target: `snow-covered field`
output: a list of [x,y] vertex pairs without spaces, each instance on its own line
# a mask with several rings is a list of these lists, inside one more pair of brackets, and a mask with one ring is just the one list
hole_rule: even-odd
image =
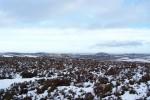
[[135,62],[141,62],[150,63],[150,59],[148,58],[142,58],[144,59],[140,58],[133,58],[133,59],[126,57],[121,58],[117,59],[117,61],[122,61]]
[[4,79],[0,80],[0,89],[5,89],[10,87],[8,86],[12,86],[10,85],[14,83],[19,83],[23,82],[27,81],[26,82],[30,81],[34,81],[35,79],[39,79],[37,78],[25,78],[21,79],[23,78],[19,79],[17,78],[15,79]]
[[0,100],[12,100],[10,99],[17,100],[82,100],[120,100],[150,100],[150,63],[141,61],[128,61],[128,58],[124,58],[125,61],[102,61],[91,59],[60,58],[42,57],[0,57]]

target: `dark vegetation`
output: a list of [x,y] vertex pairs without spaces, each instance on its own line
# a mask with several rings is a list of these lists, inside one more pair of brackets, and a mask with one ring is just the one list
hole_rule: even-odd
[[[147,85],[148,92],[141,98],[143,99],[150,96],[150,82],[148,83],[150,80],[150,63],[128,62],[106,61],[102,61],[91,59],[80,59],[62,58],[40,57],[35,58],[21,57],[5,58],[7,57],[0,57],[0,79],[12,79],[17,78],[18,75],[23,78],[31,78],[35,77],[39,79],[33,81],[29,81],[21,83],[16,83],[12,84],[9,88],[0,90],[0,100],[30,100],[40,98],[40,100],[55,99],[60,99],[60,93],[64,98],[76,100],[91,100],[93,99],[120,100],[122,95],[126,92],[129,91],[130,94],[138,94],[138,92],[134,89],[133,85],[139,85],[143,83]],[[73,90],[67,90],[67,88],[62,89],[62,90],[57,87],[67,86],[65,87],[73,86],[82,89],[79,91],[81,95],[76,96],[76,92]],[[89,87],[93,87],[93,92],[87,92],[83,89]],[[84,83],[88,82],[92,84],[85,86]],[[30,91],[34,92],[37,95],[33,95]],[[39,96],[45,93],[46,91],[47,95]],[[138,75],[137,74],[141,74],[141,77]]]

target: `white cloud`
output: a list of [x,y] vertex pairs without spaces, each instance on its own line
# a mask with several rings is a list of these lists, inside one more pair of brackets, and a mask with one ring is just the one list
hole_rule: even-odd
[[[148,52],[149,47],[150,39],[149,41],[150,34],[150,30],[148,29],[99,29],[55,29],[43,28],[39,29],[35,28],[20,29],[16,28],[17,29],[11,28],[13,29],[0,29],[0,33],[6,33],[2,35],[1,34],[0,40],[1,38],[0,45],[0,51],[8,51],[29,52],[40,52],[38,51],[44,52],[42,51],[49,52],[65,52],[69,53],[74,52],[72,53],[97,52],[111,52],[115,53],[124,52],[144,52],[142,53]],[[126,46],[110,46],[114,44],[113,40],[114,41],[123,45],[129,43],[130,41],[130,47],[126,49]],[[110,44],[106,46],[105,47],[100,45],[98,47],[95,45],[100,44],[105,44]],[[140,43],[140,46],[134,46],[135,43]],[[121,42],[123,41],[124,43]]]
[[[150,33],[149,25],[150,21],[150,1],[146,0],[133,0],[135,1],[127,0],[58,0],[60,1],[52,0],[6,0],[1,0],[0,3],[0,51],[7,51],[36,52],[40,51],[53,52],[149,52],[150,46],[149,47],[150,39],[149,41]],[[94,46],[98,44],[110,44],[110,45],[101,48],[101,46],[96,47]],[[128,45],[130,48],[125,48],[125,46],[117,46],[118,45]],[[142,44],[138,46],[134,46],[134,43]],[[116,44],[111,44],[115,40]],[[143,27],[148,29],[142,29]],[[113,47],[112,45],[117,45]]]

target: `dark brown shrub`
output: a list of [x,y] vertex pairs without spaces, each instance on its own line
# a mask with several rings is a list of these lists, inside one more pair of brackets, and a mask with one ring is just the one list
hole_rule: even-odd
[[140,80],[140,82],[146,82],[150,80],[150,75],[147,74],[143,76],[142,77]]
[[129,84],[132,85],[134,85],[135,81],[133,80],[129,80]]
[[128,92],[131,94],[135,94],[138,93],[134,90],[132,89]]
[[150,97],[150,91],[148,91],[147,96],[148,97]]
[[88,100],[93,100],[94,98],[94,96],[90,93],[86,93],[85,96],[85,98],[83,99]]
[[23,100],[32,100],[32,97],[30,97],[26,96]]
[[109,75],[114,75],[119,74],[119,72],[117,68],[112,68],[112,67],[104,74]]
[[113,88],[112,84],[99,84],[99,83],[95,85],[94,91],[96,95],[101,96],[107,93],[107,92],[111,92],[112,90],[112,86]]
[[121,87],[123,91],[128,91],[130,89],[126,86],[123,86]]
[[12,100],[14,95],[15,94],[9,93],[11,92],[6,92],[3,97],[3,100]]
[[37,72],[36,71],[32,73],[33,72],[23,71],[21,74],[22,78],[29,78],[36,77],[37,76]]
[[42,88],[38,89],[40,88],[37,88],[37,92],[40,93],[42,93],[49,88],[48,92],[52,92],[57,86],[69,86],[71,81],[67,79],[62,79],[64,78],[60,79],[56,79],[46,80],[40,80],[45,82],[42,83],[42,86],[43,84]]
[[100,77],[99,80],[101,84],[106,84],[110,81],[107,80],[109,79],[105,77]]
[[20,94],[27,94],[28,93],[28,89],[24,88],[25,89],[21,89]]

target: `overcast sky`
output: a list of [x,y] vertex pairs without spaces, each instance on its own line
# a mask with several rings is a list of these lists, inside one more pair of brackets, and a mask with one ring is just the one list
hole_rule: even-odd
[[116,53],[150,53],[150,0],[0,0],[0,52],[39,52],[62,53],[95,53],[99,52]]

